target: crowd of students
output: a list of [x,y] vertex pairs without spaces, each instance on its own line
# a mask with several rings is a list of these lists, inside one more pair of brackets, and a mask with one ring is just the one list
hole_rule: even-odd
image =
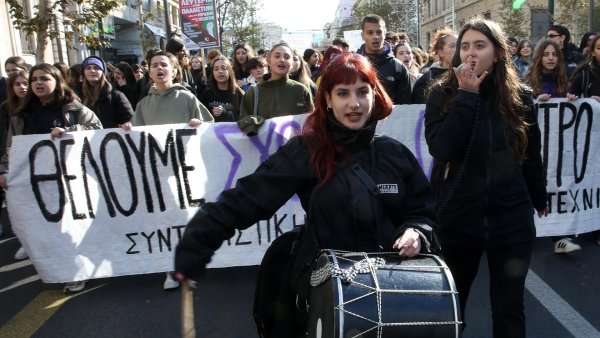
[[[365,134],[370,143],[376,120],[389,115],[392,104],[425,103],[425,137],[435,162],[432,180],[438,199],[437,216],[428,216],[426,224],[411,224],[409,236],[402,238],[416,248],[409,256],[419,253],[422,241],[432,250],[434,225],[426,225],[438,219],[442,253],[455,277],[460,294],[462,314],[483,251],[487,251],[492,277],[491,289],[495,336],[524,337],[523,288],[535,236],[532,208],[542,217],[548,214],[540,155],[539,129],[536,125],[532,97],[542,101],[559,97],[570,99],[593,98],[600,101],[600,37],[590,32],[584,36],[578,49],[571,43],[568,28],[554,24],[534,48],[532,41],[507,38],[495,22],[475,19],[457,32],[444,28],[434,34],[428,52],[411,44],[406,34],[386,32],[385,22],[378,15],[367,15],[361,23],[363,45],[350,55],[348,43],[339,38],[322,51],[311,49],[296,51],[283,42],[260,54],[246,43],[237,44],[229,58],[216,49],[208,53],[206,67],[198,55],[190,56],[181,41],[169,39],[165,51],[151,49],[141,65],[109,64],[97,56],[87,57],[81,65],[41,64],[31,67],[18,55],[5,60],[7,78],[0,79],[0,186],[5,189],[11,136],[49,133],[55,138],[72,131],[103,128],[122,128],[129,131],[134,126],[187,122],[191,128],[206,122],[237,122],[248,136],[253,136],[261,125],[246,121],[255,114],[265,119],[280,116],[316,112],[309,117],[303,133],[317,139],[317,143],[289,145],[283,150],[301,152],[304,169],[312,168],[317,174],[315,179],[309,171],[285,191],[278,200],[258,201],[277,207],[295,192],[322,188],[336,176],[343,148],[334,137],[344,134]],[[571,236],[553,237],[555,253],[565,253],[580,249]],[[193,278],[198,271],[181,259],[177,270]],[[191,255],[201,249],[186,246],[186,238],[196,235],[188,229],[179,251]],[[522,269],[508,273],[502,268],[510,260],[522,261]],[[247,226],[261,215],[251,214],[228,225]],[[492,174],[485,165],[502,160],[505,171]],[[274,191],[285,188],[263,179],[260,169],[254,177]],[[169,272],[163,288],[176,288],[185,277],[175,280]],[[83,290],[85,281],[65,285],[65,293]],[[198,227],[198,219],[209,216],[200,213],[192,221],[190,229]],[[15,255],[16,260],[28,258],[22,247]],[[402,146],[393,145],[394,151],[404,153]],[[344,114],[350,103],[355,109]],[[268,161],[281,161],[281,154]],[[232,191],[236,200],[242,192]],[[351,101],[344,94],[358,96]],[[366,110],[362,104],[376,105]],[[504,201],[510,191],[512,201]],[[312,199],[311,195],[304,194],[301,198]],[[343,71],[353,75],[345,79]]]

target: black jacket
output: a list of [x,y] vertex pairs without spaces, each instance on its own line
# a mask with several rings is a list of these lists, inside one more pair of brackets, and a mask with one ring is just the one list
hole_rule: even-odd
[[219,116],[213,116],[215,122],[235,122],[239,120],[240,107],[240,103],[244,95],[242,90],[238,88],[235,93],[229,90],[225,90],[206,88],[201,96],[200,101],[209,111],[213,115],[213,108],[217,106],[222,106],[225,111]]
[[582,54],[578,51],[577,46],[569,42],[562,50],[563,59],[566,67],[567,77],[571,77],[578,65],[583,59]]
[[426,103],[427,97],[427,89],[431,84],[431,82],[447,72],[447,69],[436,67],[432,67],[417,80],[413,88],[411,102],[413,104],[422,104]]
[[[392,243],[410,226],[422,234],[422,251],[439,249],[433,232],[436,228],[434,208],[435,200],[432,190],[418,163],[410,151],[396,140],[386,137],[377,137],[374,145],[370,145],[373,136],[376,123],[359,131],[351,131],[334,122],[334,137],[352,152],[353,163],[359,163],[377,184],[381,184],[384,192],[375,197],[347,164],[340,166],[331,181],[319,188],[309,164],[310,154],[304,137],[294,137],[258,167],[254,173],[238,180],[235,188],[222,193],[218,202],[205,204],[190,221],[176,250],[175,269],[190,278],[197,277],[224,240],[233,236],[236,229],[245,229],[259,221],[270,217],[295,194],[299,196],[301,203],[309,218],[309,227],[314,233],[318,242],[318,247],[354,251],[369,251],[392,250]],[[306,253],[306,260],[314,258],[316,251]]]
[[[530,94],[522,97],[528,108],[522,114],[530,125],[527,131],[528,143],[525,161],[520,165],[506,137],[507,130],[497,111],[492,106],[493,80],[491,75],[484,80],[479,94],[460,90],[454,99],[446,117],[442,117],[442,108],[450,90],[437,87],[428,98],[425,116],[425,133],[430,152],[439,166],[449,162],[448,176],[441,184],[438,190],[438,203],[447,205],[439,211],[440,231],[442,245],[494,248],[535,239],[535,229],[532,209],[542,210],[547,206],[544,174],[541,157],[541,137]],[[475,121],[478,121],[475,135],[462,178],[457,184],[456,178],[463,163]],[[447,199],[452,190],[454,195]]]
[[97,101],[89,108],[97,115],[105,129],[118,127],[118,125],[130,121],[134,113],[131,105],[126,96],[118,90],[114,90],[110,84],[106,84],[102,89]]
[[366,54],[366,55],[377,70],[378,77],[390,97],[395,105],[406,104],[411,104],[411,86],[408,72],[403,63],[390,54]]
[[580,97],[588,98],[592,96],[600,96],[600,67],[596,66],[593,62],[591,62],[584,67],[574,75],[574,77],[570,87],[569,93],[574,94]]

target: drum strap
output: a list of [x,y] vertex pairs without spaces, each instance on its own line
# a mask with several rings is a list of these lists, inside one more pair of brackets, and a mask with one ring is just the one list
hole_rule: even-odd
[[381,191],[369,174],[364,170],[360,164],[356,163],[352,165],[352,169],[354,172],[359,178],[366,186],[369,191],[375,196],[379,195]]

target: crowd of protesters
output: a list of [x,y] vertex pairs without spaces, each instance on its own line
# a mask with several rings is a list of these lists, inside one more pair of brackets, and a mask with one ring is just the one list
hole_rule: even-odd
[[[482,252],[486,250],[494,280],[508,286],[493,288],[494,330],[500,336],[524,336],[524,321],[507,312],[522,314],[522,297],[526,268],[511,277],[502,271],[502,264],[511,259],[523,260],[528,266],[535,234],[532,215],[534,209],[543,217],[548,211],[541,169],[539,134],[532,100],[593,98],[600,101],[600,37],[591,31],[583,35],[579,47],[572,43],[569,29],[560,25],[551,25],[535,46],[531,40],[506,37],[494,22],[476,19],[457,32],[444,27],[434,34],[428,50],[413,44],[405,33],[387,32],[385,22],[378,15],[367,15],[361,25],[362,45],[354,51],[369,62],[376,71],[379,83],[393,104],[426,104],[425,131],[428,145],[435,162],[432,182],[443,205],[438,211],[442,252],[457,280],[463,315],[471,283],[475,277]],[[100,57],[90,56],[77,65],[40,63],[32,67],[20,56],[9,57],[4,64],[7,77],[0,78],[0,186],[5,189],[11,136],[49,133],[54,137],[79,130],[139,126],[172,123],[188,123],[191,128],[203,123],[236,122],[247,136],[254,136],[260,126],[259,119],[313,112],[316,106],[322,114],[330,108],[318,107],[319,86],[330,64],[350,51],[349,43],[339,38],[322,50],[313,49],[295,50],[284,42],[258,54],[248,43],[242,42],[234,46],[232,55],[226,56],[216,49],[208,52],[206,62],[197,54],[191,56],[179,39],[168,40],[165,51],[150,49],[141,64],[108,64]],[[492,193],[476,189],[484,170],[483,161],[496,159],[506,163],[507,172],[502,174],[513,179],[500,189],[515,189],[524,198],[510,207],[513,217],[507,224],[505,215],[473,214],[473,206],[488,200]],[[555,253],[567,253],[582,249],[573,236],[552,237]],[[478,236],[503,226],[503,234],[495,234],[489,247],[482,248]],[[65,285],[65,293],[77,292],[85,288],[85,281]],[[164,289],[178,288],[179,282],[167,273]],[[484,133],[499,137],[492,146],[482,139]],[[14,259],[27,259],[27,251],[20,247]],[[454,181],[461,181],[466,189],[454,192]],[[477,230],[485,218],[492,230]],[[474,119],[490,122],[475,124]],[[600,246],[600,235],[596,233],[596,240]],[[516,172],[520,165],[525,174]],[[502,130],[512,130],[504,136]]]

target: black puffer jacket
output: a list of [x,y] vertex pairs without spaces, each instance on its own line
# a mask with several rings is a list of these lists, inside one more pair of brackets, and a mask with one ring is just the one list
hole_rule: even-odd
[[390,97],[395,105],[406,104],[411,104],[411,87],[409,75],[407,70],[403,63],[390,54],[365,54],[370,60],[377,70],[378,77]]
[[[463,246],[492,248],[535,239],[535,229],[533,217],[533,209],[542,210],[547,206],[545,180],[541,158],[541,137],[534,111],[531,95],[523,95],[523,99],[529,109],[521,113],[531,125],[527,130],[528,142],[525,161],[520,165],[506,137],[507,131],[504,123],[495,109],[491,107],[493,88],[493,78],[490,74],[481,85],[479,94],[460,90],[455,97],[447,115],[442,117],[443,106],[449,94],[449,89],[436,88],[428,98],[425,119],[425,134],[430,153],[438,163],[449,162],[450,167],[447,179],[440,185],[438,197],[442,205],[446,199],[447,205],[439,213],[441,241],[443,245]],[[475,121],[478,121],[475,136],[462,179],[457,184],[455,179],[463,162]],[[449,192],[454,190],[454,196],[447,200]]]
[[[302,137],[293,138],[259,166],[254,173],[238,180],[235,188],[222,193],[219,202],[205,204],[188,224],[183,237],[176,249],[175,269],[189,278],[197,277],[224,240],[233,236],[236,229],[245,229],[257,222],[270,217],[296,193],[310,220],[309,228],[313,230],[320,248],[327,248],[354,251],[369,251],[392,250],[393,243],[409,226],[422,234],[423,251],[432,250],[437,252],[438,246],[434,231],[436,227],[434,209],[435,199],[431,188],[419,165],[410,151],[396,140],[386,137],[377,137],[374,145],[369,145],[373,139],[376,122],[359,131],[351,131],[330,120],[336,139],[351,151],[354,163],[359,163],[369,174],[384,192],[374,197],[363,183],[348,165],[341,167],[327,184],[317,189],[316,179],[309,165],[310,153]],[[306,254],[308,260],[314,258],[315,251]]]
[[121,92],[112,88],[111,84],[106,84],[102,89],[98,98],[94,105],[88,107],[97,115],[105,129],[112,128],[117,128],[119,124],[122,124],[129,121],[133,117],[134,111],[130,103],[126,96]]

